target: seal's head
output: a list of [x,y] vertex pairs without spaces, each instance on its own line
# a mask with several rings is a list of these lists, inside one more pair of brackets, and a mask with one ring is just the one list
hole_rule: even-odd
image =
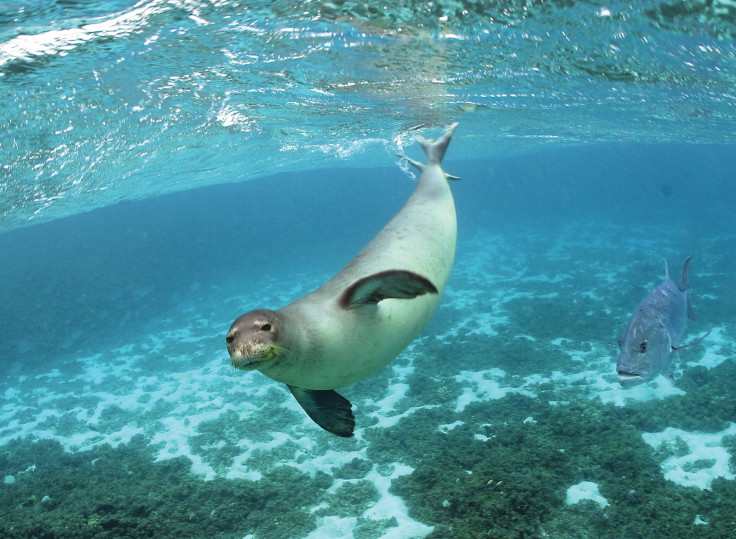
[[227,347],[233,366],[238,369],[247,370],[261,369],[273,361],[283,349],[277,345],[281,326],[281,321],[277,313],[269,310],[259,309],[245,314],[236,319],[228,331],[226,338]]

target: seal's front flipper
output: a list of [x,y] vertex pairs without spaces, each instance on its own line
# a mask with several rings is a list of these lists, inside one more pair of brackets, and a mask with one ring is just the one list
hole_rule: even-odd
[[343,308],[351,309],[367,305],[374,305],[386,298],[411,299],[427,293],[437,294],[438,290],[428,279],[410,271],[400,270],[388,270],[371,275],[358,280],[345,290],[340,300],[340,304]]
[[353,436],[355,421],[350,402],[333,390],[308,390],[286,384],[297,401],[313,421],[329,432],[342,437],[349,437]]

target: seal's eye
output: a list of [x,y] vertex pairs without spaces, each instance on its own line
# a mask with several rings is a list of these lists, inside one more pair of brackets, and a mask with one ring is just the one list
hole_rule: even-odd
[[229,344],[233,342],[234,341],[234,337],[232,336],[227,336],[226,338],[226,342]]
[[267,323],[261,326],[260,330],[265,331],[270,331],[271,329],[271,325]]
[[639,349],[641,353],[645,353],[647,350],[647,342],[645,341],[643,342],[641,342],[639,346]]

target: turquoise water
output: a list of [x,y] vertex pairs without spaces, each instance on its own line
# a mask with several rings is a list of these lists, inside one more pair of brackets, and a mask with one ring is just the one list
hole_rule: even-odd
[[[153,1],[141,2],[9,2],[0,11],[0,111],[5,131],[0,148],[0,535],[10,537],[391,537],[724,537],[731,533],[736,500],[736,368],[734,348],[736,242],[734,48],[735,11],[728,2],[628,3],[397,2],[394,7],[352,2],[248,2]],[[438,311],[420,336],[387,369],[341,392],[355,405],[356,437],[340,440],[310,422],[282,384],[231,368],[223,337],[235,317],[255,307],[279,308],[322,284],[344,266],[403,205],[416,180],[394,153],[422,158],[413,133],[436,136],[452,121],[461,122],[443,165],[463,180],[452,184],[460,226],[455,266]],[[685,342],[714,327],[704,342],[673,356],[672,375],[626,391],[616,381],[617,338],[638,302],[664,278],[664,258],[674,276],[688,254],[694,254],[690,278],[697,321],[689,321]]]

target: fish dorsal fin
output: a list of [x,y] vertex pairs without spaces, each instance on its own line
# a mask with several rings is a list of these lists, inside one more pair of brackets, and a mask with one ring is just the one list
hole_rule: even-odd
[[326,431],[341,437],[352,437],[354,432],[355,420],[351,409],[352,405],[349,401],[333,390],[312,390],[286,384],[297,401],[313,421]]
[[682,292],[686,292],[689,287],[689,266],[691,259],[693,255],[690,255],[684,260],[681,272],[680,281],[678,287]]
[[340,304],[344,309],[352,309],[368,305],[374,305],[387,298],[410,299],[428,293],[438,294],[438,290],[428,279],[410,271],[402,270],[386,270],[360,279],[347,288],[341,297]]

